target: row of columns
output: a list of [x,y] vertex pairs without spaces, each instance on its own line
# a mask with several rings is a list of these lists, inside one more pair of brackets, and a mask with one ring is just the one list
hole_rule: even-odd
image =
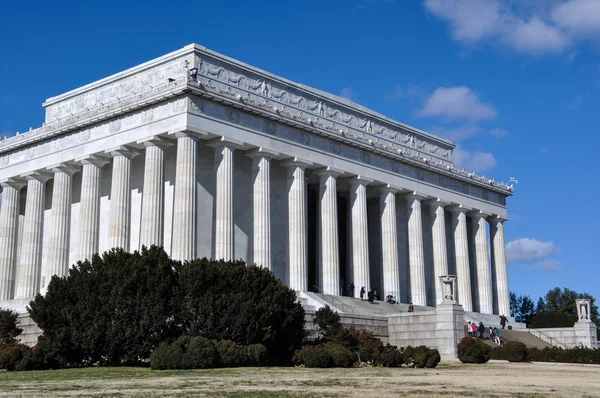
[[[50,236],[48,242],[48,273],[62,276],[68,272],[72,176],[81,168],[82,174],[77,258],[83,260],[98,252],[99,233],[101,168],[108,162],[107,156],[113,157],[110,215],[108,234],[109,246],[129,249],[131,160],[140,153],[124,146],[108,150],[101,156],[92,155],[76,160],[78,165],[66,164],[55,165],[42,172],[33,172],[20,178],[3,181],[3,202],[0,211],[0,300],[32,297],[40,291],[44,198],[45,182],[54,177]],[[186,133],[176,133],[177,147],[173,227],[171,255],[181,261],[195,258],[197,136]],[[497,218],[490,221],[492,241],[493,291],[490,286],[490,267],[485,213],[472,214],[479,309],[482,313],[493,313],[492,302],[497,300],[500,313],[509,314],[506,261],[502,220]],[[283,163],[287,169],[289,243],[288,241],[289,286],[296,290],[307,290],[308,276],[307,241],[307,198],[305,170],[311,163],[296,158]],[[337,196],[337,178],[343,173],[330,167],[318,170],[320,199],[319,214],[318,277],[323,291],[335,295],[339,290],[340,271]],[[145,149],[145,156],[140,239],[140,245],[163,245],[164,223],[164,151],[172,142],[158,136],[137,142]],[[209,143],[215,150],[216,189],[215,240],[215,257],[231,260],[234,256],[233,187],[234,153],[238,143],[224,139],[218,139]],[[252,158],[254,226],[253,236],[254,262],[271,269],[270,161],[277,153],[260,148],[247,153]],[[352,261],[352,276],[355,286],[370,286],[367,208],[367,186],[374,181],[359,176],[350,179]],[[400,295],[400,289],[396,195],[403,190],[388,185],[380,186],[381,244],[384,294]],[[416,305],[426,305],[425,263],[422,223],[422,203],[425,197],[412,193],[407,196],[409,269],[411,300]],[[452,211],[458,282],[458,299],[468,312],[472,310],[472,300],[466,209],[456,206],[448,208]],[[435,199],[430,203],[432,222],[434,278],[448,274],[448,265],[444,211],[448,203]],[[20,190],[26,180],[27,192],[20,261],[16,264]],[[437,301],[441,301],[443,293],[436,288]]]

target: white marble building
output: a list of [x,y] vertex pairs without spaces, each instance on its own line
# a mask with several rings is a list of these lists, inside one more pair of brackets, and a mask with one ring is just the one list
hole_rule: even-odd
[[457,274],[457,299],[467,312],[510,314],[503,224],[506,219],[506,199],[513,187],[454,167],[451,142],[397,122],[347,100],[276,76],[193,44],[175,52],[45,101],[46,119],[42,127],[0,141],[0,184],[3,190],[0,211],[0,306],[21,310],[37,292],[43,293],[52,274],[65,275],[70,265],[116,246],[135,251],[143,245],[160,244],[175,258],[184,260],[197,257],[240,258],[269,268],[290,287],[302,291],[318,289],[330,294],[339,294],[341,280],[356,287],[377,288],[382,296],[394,294],[404,303],[433,306],[442,301],[438,276]]

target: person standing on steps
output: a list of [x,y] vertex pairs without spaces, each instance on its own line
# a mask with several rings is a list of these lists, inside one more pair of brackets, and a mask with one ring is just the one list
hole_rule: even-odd
[[505,328],[506,323],[508,323],[508,319],[506,318],[504,314],[503,314],[501,315],[500,316],[500,322],[502,329],[506,329]]
[[483,323],[481,321],[478,326],[479,338],[479,339],[483,340],[484,338],[484,334],[485,328]]
[[409,305],[408,312],[414,312],[414,306],[412,302]]
[[361,287],[360,293],[360,297],[361,301],[364,300],[365,293],[366,293],[364,285],[363,287]]

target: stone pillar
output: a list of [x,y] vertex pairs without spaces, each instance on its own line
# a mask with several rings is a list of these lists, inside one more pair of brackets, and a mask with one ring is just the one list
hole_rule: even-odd
[[48,241],[47,260],[47,267],[46,271],[47,279],[46,283],[49,283],[50,278],[54,275],[61,277],[67,275],[69,268],[71,218],[72,198],[72,176],[78,171],[77,167],[65,163],[52,166],[47,169],[54,172],[54,177],[51,216],[51,229]]
[[442,288],[442,284],[437,282],[441,276],[448,275],[448,266],[445,217],[445,207],[448,203],[438,199],[429,202],[432,233],[433,251],[434,271],[435,291],[435,297],[436,306],[443,302],[444,296]]
[[131,173],[131,160],[140,153],[122,146],[108,150],[104,152],[113,157],[113,165],[111,185],[111,191],[110,214],[108,230],[108,248],[122,248],[126,251],[130,251],[130,229],[131,207],[131,189],[130,185]]
[[427,299],[425,279],[425,270],[422,225],[422,218],[421,203],[424,197],[416,194],[407,195],[408,217],[409,256],[410,282],[411,300],[414,305],[423,306],[427,306]]
[[177,149],[173,220],[172,247],[171,255],[173,258],[181,261],[194,259],[196,251],[196,232],[195,228],[196,214],[196,178],[197,156],[197,140],[194,136],[184,133],[177,133]]
[[24,185],[23,181],[19,179],[7,179],[0,183],[3,189],[2,198],[2,202],[0,208],[0,301],[4,301],[13,299],[14,295],[15,275],[16,271],[17,246],[20,205],[20,192]]
[[215,149],[216,191],[215,249],[215,259],[234,260],[234,221],[233,217],[234,161],[234,151],[238,147],[238,143],[222,138],[210,143]]
[[145,159],[140,229],[140,242],[139,247],[156,245],[161,246],[164,244],[164,189],[164,149],[171,145],[168,140],[155,136],[148,139],[137,142],[145,146]]
[[51,175],[33,172],[24,176],[27,180],[27,191],[21,248],[20,262],[16,270],[15,299],[29,298],[34,296],[40,291],[41,275],[42,250],[44,217],[45,185]]
[[289,287],[298,291],[308,291],[307,239],[307,197],[305,175],[305,168],[313,164],[295,158],[282,164],[287,167],[288,216],[289,231],[288,234],[288,247]]
[[253,263],[272,270],[271,257],[271,231],[270,164],[271,160],[277,153],[260,148],[259,149],[250,151],[247,155],[252,158],[253,194]]
[[450,208],[452,215],[452,224],[454,241],[457,279],[458,302],[464,309],[464,311],[473,312],[473,302],[472,298],[468,240],[466,212],[470,210],[459,206],[454,206]]
[[98,253],[99,237],[100,197],[101,168],[108,163],[107,159],[101,158],[95,155],[91,155],[77,160],[83,165],[82,172],[79,222],[78,241],[77,260],[83,261],[87,259],[91,260],[93,255]]
[[400,297],[399,269],[397,235],[397,226],[396,197],[397,189],[387,186],[379,188],[380,196],[381,243],[382,263],[383,297],[390,295]]
[[510,315],[510,304],[506,255],[503,224],[505,220],[499,217],[494,217],[489,220],[490,224],[492,271],[492,279],[494,302],[497,306],[498,314],[508,316]]
[[351,232],[352,265],[353,281],[355,288],[358,293],[363,286],[368,292],[370,284],[368,233],[367,193],[367,185],[373,181],[360,176],[358,176],[350,179]]
[[474,236],[475,246],[475,258],[476,264],[479,310],[480,313],[489,314],[493,314],[493,305],[492,298],[488,240],[487,229],[487,223],[486,219],[488,215],[481,212],[471,212],[472,222],[472,228]]
[[318,264],[318,272],[320,288],[324,293],[332,295],[339,295],[340,291],[339,256],[338,214],[337,209],[337,177],[342,173],[329,167],[318,172],[320,180],[320,201],[319,224],[320,237],[319,244],[319,250],[320,256]]

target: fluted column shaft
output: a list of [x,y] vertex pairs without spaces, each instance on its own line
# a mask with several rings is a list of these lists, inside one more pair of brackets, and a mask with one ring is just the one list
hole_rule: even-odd
[[221,141],[215,146],[216,190],[216,212],[215,235],[215,256],[217,259],[234,260],[234,231],[233,208],[233,182],[234,160],[234,152],[236,145]]
[[489,314],[493,314],[493,306],[491,286],[491,282],[488,241],[486,216],[480,213],[472,215],[472,228],[474,236],[475,246],[475,255],[477,278],[479,312]]
[[431,203],[430,212],[431,210],[432,230],[433,253],[434,267],[434,275],[433,279],[435,284],[435,301],[438,306],[443,301],[444,297],[443,286],[439,279],[440,276],[448,275],[448,265],[447,250],[446,233],[445,210],[445,203],[437,201]]
[[468,238],[466,211],[462,209],[452,209],[452,223],[455,251],[455,255],[457,279],[458,303],[462,306],[465,311],[473,311],[470,269]]
[[113,166],[111,186],[111,195],[110,214],[108,232],[108,244],[109,248],[122,248],[128,252],[130,248],[130,228],[131,206],[131,159],[139,154],[124,148],[118,148],[109,152],[113,157]]
[[164,242],[164,156],[164,150],[169,144],[165,141],[158,138],[144,142],[145,147],[145,159],[142,204],[140,232],[140,247],[155,245],[162,246]]
[[306,291],[308,286],[307,243],[307,224],[306,222],[307,210],[305,171],[306,164],[297,162],[289,162],[285,164],[287,168],[288,215],[289,230],[288,233],[288,255],[289,277],[289,287],[298,291]]
[[351,235],[353,283],[357,292],[363,287],[368,291],[370,284],[369,257],[368,234],[367,197],[367,185],[369,181],[358,179],[354,179],[350,181],[351,222]]
[[391,295],[399,299],[400,295],[398,249],[396,198],[396,189],[382,188],[380,192],[381,239],[383,277],[383,290],[384,296]]
[[272,270],[271,257],[271,215],[270,208],[271,204],[270,197],[270,165],[272,154],[258,151],[253,151],[248,154],[252,159],[253,193],[253,262],[258,265]]
[[320,238],[320,260],[318,264],[320,287],[326,294],[339,295],[340,290],[339,265],[339,246],[338,223],[337,200],[337,177],[339,173],[331,171],[323,171],[318,174],[320,178],[320,212],[319,216]]
[[94,157],[90,157],[80,160],[83,166],[82,173],[79,224],[77,260],[83,261],[87,259],[91,260],[93,255],[98,253],[99,237],[100,197],[101,171],[102,166],[108,162],[104,159]]
[[492,262],[492,281],[494,297],[494,301],[497,305],[499,315],[510,315],[510,304],[506,255],[504,232],[503,224],[505,220],[498,218],[494,218],[490,220],[490,227]]
[[408,215],[409,258],[411,302],[415,305],[426,306],[427,300],[425,278],[424,250],[423,245],[422,216],[421,202],[422,197],[411,195],[407,197]]
[[54,173],[53,192],[51,214],[51,226],[50,235],[48,239],[47,262],[47,266],[46,273],[48,280],[54,275],[61,277],[67,275],[69,267],[70,241],[71,218],[72,196],[72,177],[78,168],[65,164],[61,164],[50,168]]
[[184,134],[179,134],[177,140],[177,157],[175,183],[174,204],[173,227],[172,257],[179,260],[191,260],[195,257],[196,247],[196,234],[195,225],[196,217],[195,213],[196,209],[196,183],[197,141],[194,137]]
[[47,175],[32,174],[28,176],[25,215],[23,226],[23,235],[21,245],[21,253],[19,266],[17,267],[16,274],[15,299],[34,297],[40,291],[43,232],[44,214],[45,184],[48,179]]
[[2,199],[0,210],[0,301],[11,300],[14,296],[14,291],[16,267],[16,261],[20,204],[20,191],[23,186],[23,182],[10,182],[6,181],[1,184],[3,188]]

